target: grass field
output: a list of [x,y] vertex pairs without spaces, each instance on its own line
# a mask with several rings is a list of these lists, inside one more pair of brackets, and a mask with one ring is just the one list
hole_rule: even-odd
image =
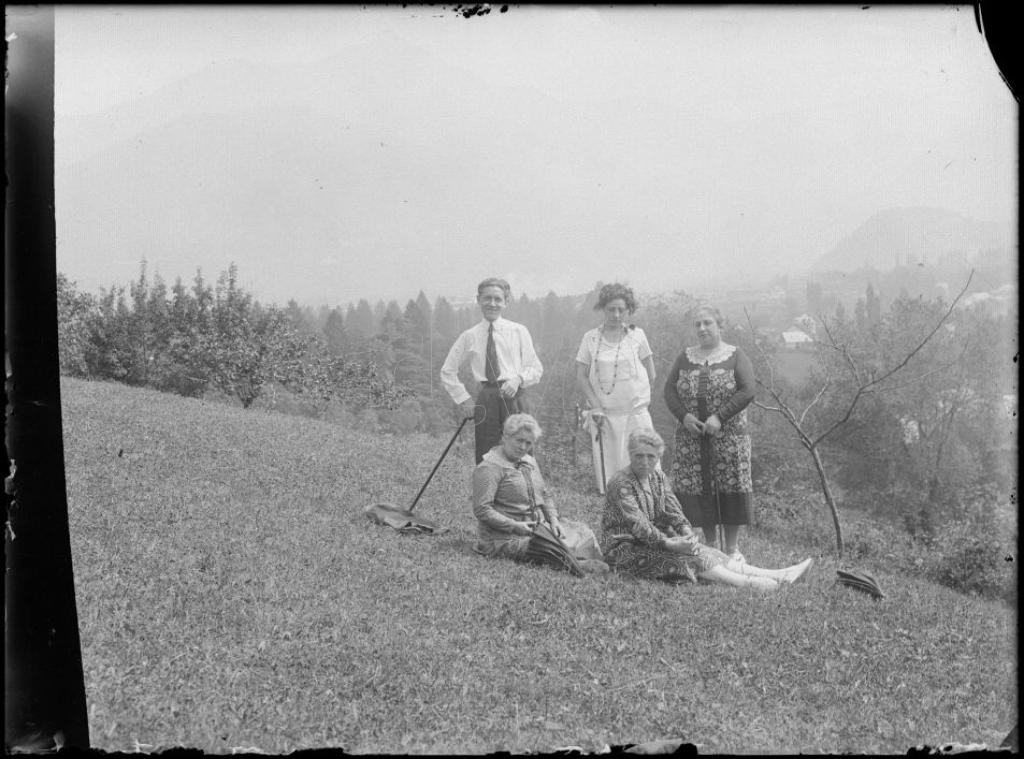
[[[910,746],[982,743],[995,747],[1017,721],[1016,611],[1002,602],[973,599],[915,577],[869,566],[889,595],[879,602],[834,583],[835,559],[820,557],[807,583],[767,596],[712,586],[673,587],[616,576],[584,578],[479,557],[471,551],[474,529],[468,498],[472,435],[468,432],[442,465],[416,510],[452,528],[441,536],[404,536],[368,522],[361,509],[376,500],[408,505],[446,443],[426,436],[376,436],[296,417],[250,411],[116,385],[65,379],[62,384],[68,497],[92,745],[106,750],[151,750],[182,745],[219,753],[248,748],[276,752],[331,746],[353,753],[530,752],[575,745],[587,750],[667,738],[695,743],[703,753],[853,752],[904,753]],[[794,563],[807,549],[765,542],[754,532],[743,546],[749,559],[766,567]],[[597,525],[598,501],[554,484],[563,514]]]

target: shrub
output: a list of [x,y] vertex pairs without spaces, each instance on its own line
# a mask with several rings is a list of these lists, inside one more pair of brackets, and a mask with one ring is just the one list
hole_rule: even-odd
[[816,548],[821,546],[823,550],[829,550],[834,541],[831,522],[821,494],[810,488],[795,484],[785,490],[769,488],[764,492],[754,492],[754,528],[770,536],[784,538],[787,542]]
[[927,565],[927,573],[932,580],[959,591],[978,595],[985,598],[1007,598],[1016,584],[1016,563],[1015,536],[995,536],[988,532],[978,533],[970,522],[949,523],[931,543],[931,558]]

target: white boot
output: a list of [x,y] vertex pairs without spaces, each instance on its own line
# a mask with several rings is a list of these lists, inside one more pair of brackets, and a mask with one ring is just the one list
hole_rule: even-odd
[[786,581],[794,567],[772,570],[748,564],[744,558],[737,559],[730,557],[725,564],[726,568],[732,571],[746,576],[768,578],[776,580],[781,582]]
[[809,558],[804,561],[787,569],[786,574],[782,581],[792,584],[798,583],[802,581],[813,564],[813,559]]

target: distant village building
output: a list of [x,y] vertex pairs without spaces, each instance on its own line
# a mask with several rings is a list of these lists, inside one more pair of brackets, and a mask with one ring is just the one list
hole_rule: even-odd
[[920,442],[920,426],[916,419],[901,417],[899,419],[903,435],[903,443],[909,446]]
[[966,296],[961,302],[962,308],[983,308],[991,314],[1009,314],[1017,297],[1016,286],[1011,283],[1007,283],[991,291],[983,292],[976,292]]
[[446,296],[445,298],[453,310],[457,311],[464,308],[473,309],[477,306],[477,301],[475,297],[455,296]]
[[812,345],[814,341],[807,333],[799,329],[793,328],[781,332],[781,340],[783,347],[789,350],[800,350],[809,349]]
[[814,318],[805,313],[794,320],[795,323],[802,331],[811,336],[816,335],[816,322]]

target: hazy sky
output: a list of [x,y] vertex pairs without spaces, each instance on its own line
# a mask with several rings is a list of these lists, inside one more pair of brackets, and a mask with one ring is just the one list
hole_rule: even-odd
[[1017,105],[1001,80],[969,6],[662,7],[658,8],[493,7],[491,14],[466,19],[448,7],[56,7],[56,97],[58,268],[89,290],[132,278],[143,255],[167,279],[191,277],[199,266],[210,279],[235,260],[245,283],[263,301],[343,304],[353,300],[470,295],[483,276],[506,275],[517,293],[583,292],[598,281],[625,280],[645,292],[689,288],[801,270],[882,208],[929,205],[1017,229]]

